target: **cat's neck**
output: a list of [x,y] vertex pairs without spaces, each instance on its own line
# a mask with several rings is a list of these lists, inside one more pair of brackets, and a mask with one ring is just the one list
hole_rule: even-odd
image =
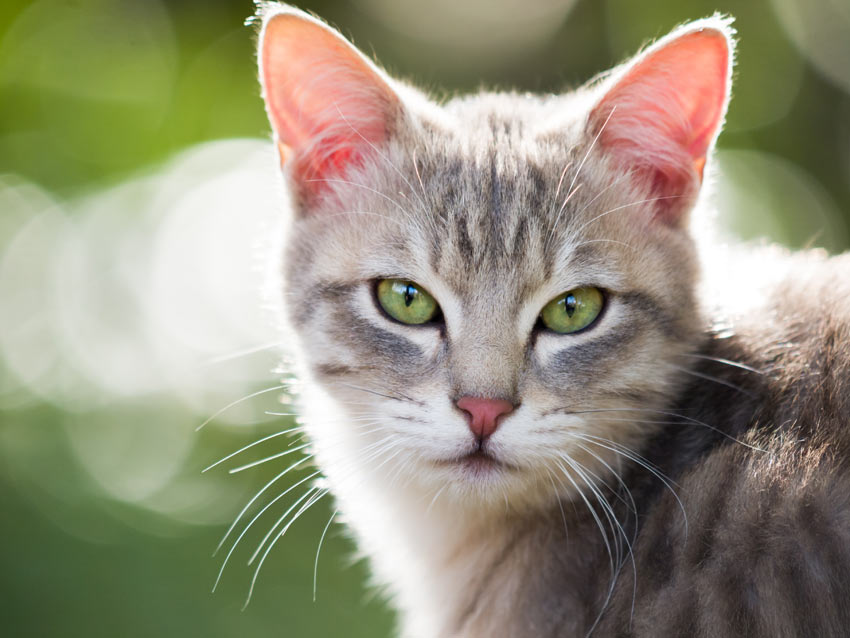
[[[573,617],[565,621],[581,626],[585,620],[578,611],[587,607],[577,600],[570,605],[570,583],[560,582],[565,572],[548,573],[547,568],[553,561],[562,566],[571,558],[568,534],[559,515],[558,526],[550,516],[523,516],[505,511],[469,516],[457,501],[431,504],[408,487],[404,492],[388,489],[372,491],[370,503],[346,504],[346,509],[364,547],[371,554],[375,575],[388,585],[402,613],[402,636],[444,636],[473,637],[499,635],[546,635],[534,624],[537,619],[517,611],[537,609],[543,601],[535,590],[559,590],[564,612],[575,609]],[[548,587],[544,584],[551,576],[558,579],[558,585]],[[577,533],[571,522],[569,533]],[[520,602],[528,598],[537,599],[530,602]]]

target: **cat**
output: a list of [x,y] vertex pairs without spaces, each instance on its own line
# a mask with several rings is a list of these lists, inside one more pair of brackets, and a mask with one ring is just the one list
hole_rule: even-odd
[[288,5],[260,5],[259,76],[287,190],[288,227],[281,275],[300,389],[300,411],[316,458],[344,519],[399,613],[402,637],[743,636],[833,636],[850,634],[850,256],[711,247],[689,231],[729,100],[734,41],[730,19],[716,16],[686,24],[583,88],[559,96],[482,92],[439,103],[389,76],[328,25]]

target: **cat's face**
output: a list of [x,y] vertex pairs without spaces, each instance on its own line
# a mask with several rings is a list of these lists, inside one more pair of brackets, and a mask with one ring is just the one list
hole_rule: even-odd
[[[603,86],[560,97],[481,95],[437,106],[385,77],[331,30],[299,13],[285,10],[266,17],[261,50],[265,95],[294,197],[285,271],[288,315],[299,339],[302,364],[310,388],[305,394],[307,425],[321,463],[337,483],[349,476],[423,488],[426,494],[464,499],[464,503],[528,504],[579,491],[610,473],[624,447],[633,450],[664,418],[664,406],[683,376],[699,330],[694,298],[695,254],[684,223],[698,191],[705,159],[725,110],[729,59],[725,25],[687,31],[655,48]],[[688,81],[650,96],[648,91],[696,61],[714,65],[703,82]]]

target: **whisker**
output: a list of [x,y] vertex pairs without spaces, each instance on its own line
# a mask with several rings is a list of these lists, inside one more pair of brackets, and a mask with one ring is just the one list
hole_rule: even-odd
[[307,456],[298,460],[285,469],[265,484],[249,501],[243,508],[232,523],[218,545],[212,556],[215,556],[224,544],[242,517],[253,504],[268,488],[285,475],[310,459],[313,456]]
[[322,546],[326,535],[334,519],[340,510],[335,510],[331,515],[321,535],[317,549],[314,563],[313,578],[313,592],[312,601],[316,603],[317,583],[317,576],[319,557]]
[[337,384],[342,385],[357,390],[389,399],[399,401],[405,400],[422,406],[422,403],[397,392],[398,396],[394,396],[383,393],[344,382],[337,382]]
[[[565,476],[570,482],[585,504],[590,512],[601,534],[609,556],[609,561],[612,581],[609,586],[605,601],[603,602],[602,607],[598,616],[587,634],[589,636],[599,621],[613,594],[617,572],[611,547],[607,534],[598,515],[582,491],[569,474],[566,468],[558,463]],[[568,460],[562,456],[561,460]],[[573,464],[568,461],[569,466]]]
[[[410,223],[414,223],[410,214],[397,200],[371,187],[359,183],[337,178],[312,178],[304,181],[309,182],[313,182],[336,183],[351,186],[356,186],[373,193],[395,205],[408,220]],[[368,212],[371,214],[381,216],[379,213]],[[340,215],[345,213],[336,213]],[[388,217],[386,219],[393,219]]]
[[563,507],[562,501],[559,494],[557,489],[554,483],[553,476],[552,472],[550,468],[546,468],[547,476],[548,477],[553,489],[553,493],[557,499],[558,505],[562,519],[563,525],[564,525],[565,537],[569,537],[567,521],[565,513]]
[[216,412],[199,425],[195,430],[196,432],[200,430],[213,420],[231,408],[245,401],[270,392],[277,391],[282,391],[286,389],[284,385],[277,385],[252,393],[228,404]]
[[416,155],[416,148],[414,148],[412,154],[412,162],[414,167],[415,173],[417,178],[422,192],[423,198],[427,199],[427,195],[426,191],[418,166]]
[[554,199],[558,200],[557,199],[567,171],[573,163],[572,161],[567,162],[562,171],[558,182],[554,196]]
[[[385,154],[380,151],[371,141],[361,134],[359,130],[351,124],[351,123],[339,108],[338,104],[334,103],[334,104],[340,116],[364,142],[368,145],[398,174],[408,187],[412,193],[416,193],[409,181],[401,171],[387,158]],[[425,209],[425,202],[420,199],[420,205]]]
[[[616,109],[615,105],[602,125],[592,141],[574,173],[570,184],[567,190],[569,194],[568,199],[574,193],[573,189],[585,163],[595,146],[602,133],[606,127]],[[544,245],[548,251],[549,246],[560,218],[563,210],[563,205],[551,226]],[[558,190],[560,190],[560,183]]]
[[751,391],[746,390],[735,384],[719,378],[706,374],[695,371],[685,367],[672,364],[667,364],[675,369],[695,377],[719,384],[739,392],[747,396],[752,397],[756,396]]
[[[563,414],[573,415],[594,413],[617,412],[640,412],[659,414],[675,418],[676,419],[682,419],[688,423],[703,426],[732,441],[752,450],[767,453],[770,451],[752,445],[740,440],[716,427],[701,421],[697,419],[680,414],[645,408],[610,408],[608,409],[593,409],[577,411],[564,411]],[[670,425],[683,425],[684,423],[678,422],[674,422]]]
[[438,498],[448,486],[450,483],[445,483],[436,493],[430,502],[426,509],[426,515],[428,514],[436,502]]
[[630,502],[628,502],[621,496],[608,484],[587,468],[584,469],[598,480],[597,481],[609,489],[636,517],[637,513],[636,504],[627,485],[616,470],[601,457],[589,449],[577,442],[577,446],[588,454],[594,457],[600,464],[604,466],[626,492]]
[[241,541],[254,524],[271,506],[282,498],[287,494],[305,482],[310,480],[322,473],[317,471],[300,480],[288,488],[263,507],[251,520],[237,537],[224,559],[219,571],[215,582],[212,591],[215,592],[228,562],[233,553]]
[[[610,566],[612,574],[614,573],[614,563],[613,552],[606,533],[599,517],[595,510],[587,499],[583,492],[578,486],[570,475],[569,471],[557,461],[557,466],[561,469],[567,479],[573,486],[576,492],[584,502],[590,512],[598,527],[602,536],[609,555]],[[567,460],[560,456],[561,460]]]
[[[245,602],[243,606],[243,611],[250,602],[257,579],[263,565],[270,552],[280,538],[282,538],[294,522],[308,509],[330,491],[326,489],[315,492],[310,498],[296,513],[269,545],[258,563],[251,581],[248,594]],[[256,556],[256,552],[249,562],[249,566]],[[302,497],[297,503],[301,501],[305,497]],[[305,495],[310,494],[309,490]],[[319,488],[310,488],[312,490]]]
[[631,176],[627,172],[603,188],[580,209],[577,211],[576,215],[579,215],[589,208],[594,203],[606,192]]
[[203,363],[203,365],[212,365],[232,360],[267,350],[284,345],[285,342],[281,341],[275,341],[264,344],[244,348],[226,355],[221,355],[207,359]]
[[251,566],[260,553],[264,548],[267,542],[275,533],[278,527],[287,517],[295,509],[303,502],[323,489],[317,485],[313,485],[293,503],[287,509],[270,528],[246,563]]
[[677,503],[683,517],[685,539],[688,535],[689,526],[687,514],[683,503],[673,486],[679,487],[677,483],[665,475],[662,471],[636,452],[627,447],[608,439],[587,434],[574,434],[579,438],[589,443],[609,450],[624,457],[647,470],[651,474],[660,480],[664,486],[668,489]]
[[258,445],[271,439],[288,434],[296,431],[303,430],[303,426],[298,426],[271,434],[249,444],[244,446],[235,452],[229,454],[218,461],[204,468],[201,473],[204,473],[239,454],[246,450]]
[[243,471],[282,457],[304,449],[310,446],[310,443],[306,443],[294,448],[288,449],[265,458],[255,461],[249,463],[229,470],[228,474],[235,474]]
[[763,371],[739,362],[717,357],[693,353],[688,353],[683,355],[689,357],[702,359],[719,363],[751,372],[761,375],[767,374]]
[[[371,211],[359,210],[348,210],[346,211],[342,211],[330,214],[326,216],[329,219],[335,217],[342,217],[352,215],[357,215],[374,216],[391,222],[401,227],[405,226],[401,221],[385,215]],[[331,181],[329,180],[312,180],[315,181]]]
[[664,196],[645,199],[636,201],[609,209],[598,215],[582,225],[573,232],[577,235],[586,227],[603,217],[607,215],[627,208],[641,204],[670,199],[680,198],[682,195],[673,195],[671,196]]
[[[628,545],[633,571],[633,592],[630,619],[630,624],[633,618],[636,599],[637,582],[636,563],[633,551],[633,545],[636,540],[638,521],[638,516],[637,507],[632,494],[627,485],[620,476],[605,460],[588,448],[581,444],[577,444],[579,448],[592,456],[600,462],[617,479],[621,486],[625,491],[631,503],[631,510],[634,515],[634,522],[635,526],[630,543],[626,538],[625,532],[621,526],[620,528],[625,541]],[[628,503],[621,499],[626,506],[628,507]]]

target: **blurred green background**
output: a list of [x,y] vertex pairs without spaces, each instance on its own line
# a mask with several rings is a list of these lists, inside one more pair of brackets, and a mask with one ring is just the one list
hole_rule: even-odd
[[[333,508],[327,496],[305,513],[269,554],[247,609],[241,611],[255,568],[245,563],[272,524],[306,489],[306,482],[269,508],[239,544],[215,594],[210,593],[225,552],[210,557],[231,522],[259,489],[297,459],[299,439],[277,436],[202,474],[202,469],[255,440],[293,426],[279,379],[273,304],[265,302],[262,287],[278,216],[275,171],[253,60],[254,30],[242,25],[254,8],[248,0],[4,0],[0,6],[0,616],[0,634],[7,636],[388,636],[393,616],[364,584],[366,575],[340,525],[331,525],[318,564],[315,602],[313,574],[317,547]],[[484,86],[551,92],[579,84],[680,22],[722,11],[735,15],[740,40],[735,93],[718,156],[717,198],[721,225],[744,238],[764,236],[794,247],[814,245],[837,251],[850,247],[850,8],[848,0],[656,1],[600,0],[351,0],[301,3],[331,22],[394,73],[443,96]],[[313,471],[305,462],[261,495],[235,532],[275,495]],[[228,470],[291,449],[292,453],[232,475]]]

